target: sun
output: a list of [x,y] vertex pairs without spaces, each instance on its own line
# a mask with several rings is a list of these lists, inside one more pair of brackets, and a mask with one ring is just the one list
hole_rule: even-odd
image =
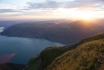
[[84,20],[91,20],[93,17],[93,13],[91,12],[82,12],[78,13],[78,18]]

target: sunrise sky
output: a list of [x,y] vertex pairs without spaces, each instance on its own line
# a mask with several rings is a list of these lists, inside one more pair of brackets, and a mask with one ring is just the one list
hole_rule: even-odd
[[63,18],[68,19],[91,19],[100,18],[104,18],[104,0],[0,0],[0,20],[22,20],[29,19],[27,20],[32,19],[61,19]]

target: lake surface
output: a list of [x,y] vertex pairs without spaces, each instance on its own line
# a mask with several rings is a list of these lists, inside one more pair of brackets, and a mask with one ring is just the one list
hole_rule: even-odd
[[[63,46],[63,44],[58,43],[49,41],[47,40],[41,39],[29,38],[15,37],[0,36],[0,63],[10,62],[14,63],[27,64],[28,61],[33,57],[37,55],[44,49],[47,47],[52,46]],[[2,33],[3,29],[4,28],[0,28],[2,30],[0,30]]]

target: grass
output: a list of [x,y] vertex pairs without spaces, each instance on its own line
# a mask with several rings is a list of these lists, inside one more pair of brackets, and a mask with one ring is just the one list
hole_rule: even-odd
[[[42,51],[38,57],[32,58],[29,62],[27,66],[30,67],[26,70],[39,70],[43,69],[48,70],[90,70],[94,69],[103,70],[104,60],[103,61],[104,57],[104,34],[98,34],[100,35],[96,35],[82,40],[80,42],[69,47],[70,46],[59,47],[61,46],[49,47],[47,48]],[[41,69],[39,68],[40,66],[41,68]],[[41,58],[41,63],[40,61]]]

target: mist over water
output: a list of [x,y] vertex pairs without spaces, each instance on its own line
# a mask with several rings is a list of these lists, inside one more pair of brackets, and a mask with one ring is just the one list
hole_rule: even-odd
[[[62,46],[63,44],[58,43],[49,41],[47,40],[41,39],[29,38],[15,37],[0,36],[0,63],[10,62],[15,63],[23,64],[27,64],[28,61],[33,57],[38,55],[41,51],[47,47],[52,46]],[[3,31],[3,27],[0,27],[0,31],[2,32]]]
[[4,28],[5,27],[0,27],[0,32],[2,32]]

